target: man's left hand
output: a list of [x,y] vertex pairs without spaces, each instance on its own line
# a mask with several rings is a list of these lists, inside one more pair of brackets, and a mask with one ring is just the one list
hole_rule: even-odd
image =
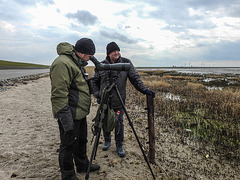
[[155,92],[149,89],[148,89],[143,93],[146,94],[151,95],[154,99],[155,97]]

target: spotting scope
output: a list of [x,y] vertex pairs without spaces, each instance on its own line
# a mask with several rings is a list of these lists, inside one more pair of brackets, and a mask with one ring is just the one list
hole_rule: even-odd
[[108,70],[123,71],[129,71],[130,69],[130,63],[118,63],[110,64],[100,63],[93,55],[90,59],[94,64],[97,70]]

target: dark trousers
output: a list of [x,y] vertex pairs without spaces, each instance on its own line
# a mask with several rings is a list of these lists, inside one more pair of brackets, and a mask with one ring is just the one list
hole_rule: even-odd
[[59,163],[62,176],[62,180],[69,179],[74,179],[75,175],[74,165],[73,160],[74,160],[77,170],[83,170],[87,169],[89,161],[87,156],[86,153],[87,133],[87,125],[86,118],[79,120],[74,120],[74,134],[70,136],[69,134],[64,132],[62,125],[59,120],[58,122],[60,133],[60,137],[61,143],[59,153]]
[[[124,137],[124,131],[123,116],[124,112],[123,109],[118,109],[113,111],[116,111],[114,112],[120,111],[120,116],[119,114],[118,122],[115,127],[115,139],[116,147],[122,146],[122,144]],[[109,133],[103,132],[105,141],[107,142],[111,142],[111,133]]]

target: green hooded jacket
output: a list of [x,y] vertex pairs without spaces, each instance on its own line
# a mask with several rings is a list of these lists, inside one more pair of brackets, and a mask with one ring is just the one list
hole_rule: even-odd
[[75,54],[73,45],[66,42],[63,42],[57,45],[57,52],[59,56],[55,59],[50,68],[51,90],[51,97],[52,109],[54,117],[60,120],[60,121],[63,126],[65,132],[74,129],[73,120],[78,120],[82,119],[88,115],[90,111],[91,98],[89,89],[88,84],[84,77],[84,67],[85,65],[83,61]]

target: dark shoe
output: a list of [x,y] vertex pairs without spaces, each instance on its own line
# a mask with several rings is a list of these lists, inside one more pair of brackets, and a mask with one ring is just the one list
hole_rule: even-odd
[[96,164],[92,164],[90,168],[90,172],[92,172],[96,171],[100,169],[100,166]]
[[122,146],[118,146],[120,147],[117,147],[117,152],[119,157],[124,157],[126,155],[125,152],[125,151]]
[[[100,169],[100,166],[96,164],[91,164],[90,168],[90,172],[92,172],[96,171]],[[77,173],[87,172],[87,168],[85,169],[77,169]]]
[[79,177],[78,179],[76,175],[75,175],[71,177],[67,177],[61,179],[63,180],[79,180]]
[[80,179],[75,176],[69,179],[70,180],[78,180]]
[[62,180],[79,180],[76,175],[75,172],[75,170],[73,169],[71,170],[61,170],[61,172]]
[[111,144],[111,142],[105,142],[102,148],[103,151],[107,151]]

